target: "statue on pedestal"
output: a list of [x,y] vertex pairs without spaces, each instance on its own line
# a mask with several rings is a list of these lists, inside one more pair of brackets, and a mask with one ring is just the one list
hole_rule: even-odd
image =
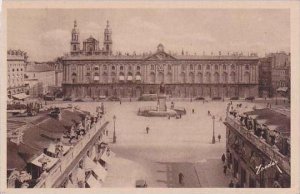
[[159,94],[165,94],[165,87],[163,83],[163,81],[160,85]]

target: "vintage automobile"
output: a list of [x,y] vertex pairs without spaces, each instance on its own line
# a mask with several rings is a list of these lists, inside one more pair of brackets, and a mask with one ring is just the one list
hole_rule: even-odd
[[195,101],[200,100],[205,100],[205,98],[201,96],[197,96],[197,98],[196,96],[194,100],[197,100]]
[[144,188],[148,187],[148,186],[145,180],[144,179],[140,179],[136,181],[136,188]]

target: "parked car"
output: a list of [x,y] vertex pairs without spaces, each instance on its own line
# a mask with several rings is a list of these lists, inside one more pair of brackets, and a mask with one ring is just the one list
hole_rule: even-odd
[[205,98],[200,96],[199,96],[194,99],[195,100],[205,100]]
[[54,101],[55,100],[55,96],[49,95],[45,95],[44,98],[45,101]]
[[221,97],[213,97],[212,100],[221,100],[223,98]]
[[82,102],[84,101],[80,98],[79,98],[74,101],[76,102]]
[[239,97],[237,96],[233,96],[235,97],[231,97],[230,100],[239,100]]
[[136,188],[144,188],[148,187],[148,186],[145,180],[143,179],[139,179],[141,180],[137,180],[136,183]]
[[72,101],[72,98],[70,97],[67,97],[63,98],[63,101]]
[[253,96],[248,96],[250,97],[246,97],[245,100],[249,100],[252,101],[256,98]]
[[115,96],[111,96],[106,99],[109,101],[120,101],[121,99],[119,97]]

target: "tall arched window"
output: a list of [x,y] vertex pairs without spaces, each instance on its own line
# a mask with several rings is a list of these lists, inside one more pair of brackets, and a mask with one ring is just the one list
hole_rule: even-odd
[[164,74],[161,72],[159,72],[158,75],[158,81],[159,83],[163,83],[164,81]]
[[181,83],[185,83],[186,81],[186,76],[184,72],[183,71],[180,75],[180,81]]
[[195,79],[194,77],[194,73],[190,72],[189,75],[189,83],[194,83]]
[[198,73],[197,76],[197,83],[202,83],[203,81],[203,77],[202,73]]
[[166,77],[166,83],[172,83],[172,73],[169,72]]
[[211,75],[208,71],[205,75],[205,77],[206,79],[205,78],[206,83],[211,83]]
[[219,83],[219,76],[220,78],[219,73],[215,72],[214,77],[214,83]]
[[210,65],[206,65],[206,70],[210,70]]
[[228,83],[228,75],[225,71],[222,75],[222,79],[223,83]]
[[245,72],[244,75],[244,82],[246,83],[250,83],[250,73],[249,72]]
[[153,72],[151,72],[149,78],[150,83],[155,83],[155,73]]
[[230,81],[231,83],[235,83],[236,77],[235,72],[231,72],[230,77]]
[[231,70],[234,70],[235,69],[235,65],[233,63],[231,66]]
[[72,73],[72,83],[76,83],[77,79],[76,81],[77,77],[77,75],[74,71],[74,73]]
[[193,70],[194,68],[193,64],[190,64],[190,70]]

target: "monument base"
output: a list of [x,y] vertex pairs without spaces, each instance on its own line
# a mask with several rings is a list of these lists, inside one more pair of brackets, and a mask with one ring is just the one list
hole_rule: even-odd
[[161,94],[159,95],[158,96],[158,111],[167,111],[166,98],[168,97],[165,95]]

